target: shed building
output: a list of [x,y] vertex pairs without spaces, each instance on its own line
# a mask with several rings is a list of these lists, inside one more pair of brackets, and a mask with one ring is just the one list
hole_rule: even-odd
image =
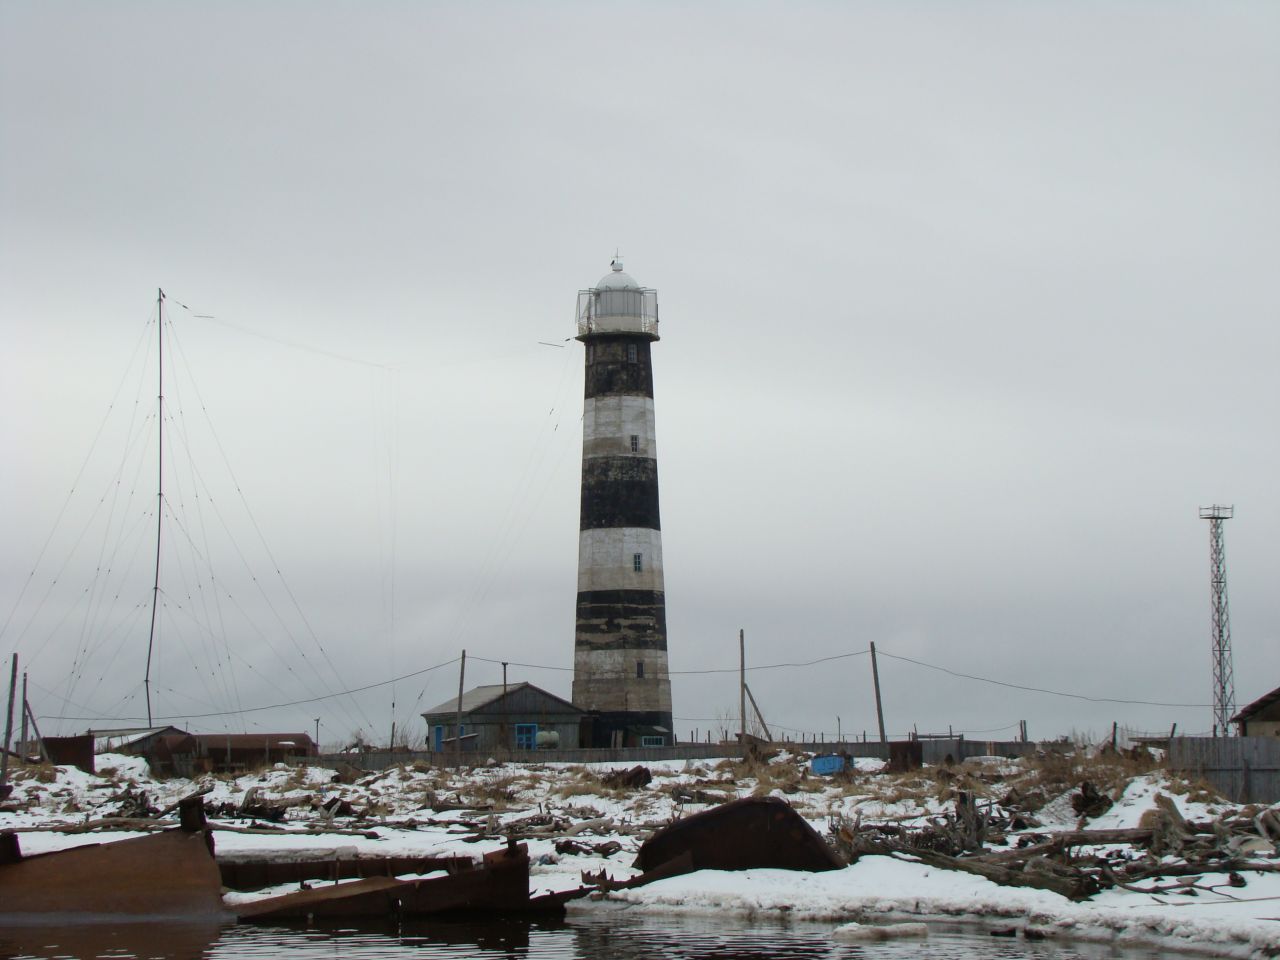
[[237,772],[282,762],[290,763],[318,754],[316,745],[307,733],[224,734],[193,734],[173,726],[146,728],[126,728],[90,730],[95,753],[118,753],[145,758],[155,775],[191,777],[208,771]]
[[[527,682],[476,687],[463,693],[461,705],[461,747],[464,752],[513,751],[534,750],[541,746],[577,747],[583,711],[569,702]],[[459,698],[455,697],[422,713],[428,728],[428,745],[433,751],[455,750],[455,727],[458,722]]]
[[1240,736],[1271,736],[1280,737],[1280,686],[1241,709],[1231,720],[1237,725]]
[[214,770],[234,772],[272,765],[279,762],[292,763],[304,758],[316,756],[318,752],[316,745],[308,733],[283,733],[237,734],[214,733],[210,734],[194,734],[193,738],[207,755]]
[[153,774],[160,777],[173,776],[192,777],[210,770],[212,766],[203,747],[192,734],[170,725],[147,728],[122,728],[89,730],[88,735],[92,740],[95,754],[116,753],[140,757],[146,760]]

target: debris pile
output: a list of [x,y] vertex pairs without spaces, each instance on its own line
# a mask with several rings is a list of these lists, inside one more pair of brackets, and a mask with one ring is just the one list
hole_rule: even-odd
[[[833,844],[851,863],[866,855],[887,855],[915,860],[935,867],[979,875],[999,884],[1049,890],[1077,901],[1107,889],[1116,887],[1142,893],[1175,893],[1191,897],[1208,888],[1197,880],[1207,875],[1227,874],[1227,886],[1242,887],[1247,883],[1239,871],[1278,872],[1280,864],[1256,861],[1258,856],[1274,857],[1280,837],[1280,818],[1275,811],[1253,806],[1230,809],[1212,821],[1189,822],[1167,794],[1157,792],[1139,827],[1045,830],[1030,816],[992,804],[980,814],[971,793],[957,792],[953,811],[912,828],[890,823],[865,823],[834,818],[829,826]],[[1110,810],[1114,802],[1087,780],[1070,798],[1071,807],[1081,815],[1081,824]],[[1153,880],[1154,886],[1135,886]],[[1176,878],[1170,885],[1159,881]]]

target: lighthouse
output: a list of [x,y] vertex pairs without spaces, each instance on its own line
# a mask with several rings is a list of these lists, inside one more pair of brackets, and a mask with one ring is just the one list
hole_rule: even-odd
[[572,702],[587,713],[582,732],[583,747],[660,746],[673,741],[661,538],[651,348],[659,338],[656,290],[641,287],[615,258],[608,273],[592,288],[578,292],[576,337],[585,347],[585,388],[578,581]]

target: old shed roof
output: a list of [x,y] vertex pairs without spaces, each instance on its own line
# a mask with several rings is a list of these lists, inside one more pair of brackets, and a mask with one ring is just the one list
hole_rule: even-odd
[[1246,721],[1252,719],[1268,707],[1280,702],[1280,687],[1277,688],[1264,695],[1243,708],[1232,718],[1230,722]]

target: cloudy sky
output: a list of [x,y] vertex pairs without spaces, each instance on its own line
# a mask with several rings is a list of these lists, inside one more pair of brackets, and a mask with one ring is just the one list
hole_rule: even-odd
[[[1226,538],[1238,704],[1280,685],[1276,272],[1280,215],[1280,7],[1266,3],[437,4],[272,2],[260,4],[42,3],[0,2],[0,439],[1,443],[0,654],[19,651],[46,733],[141,716],[155,543],[155,288],[167,291],[167,502],[161,614],[152,670],[154,714],[204,729],[309,729],[319,716],[325,741],[420,727],[416,714],[457,689],[457,654],[468,650],[467,686],[511,675],[568,696],[572,660],[582,377],[572,306],[620,249],[630,274],[658,290],[663,320],[655,376],[670,655],[679,736],[736,723],[736,674],[696,672],[736,667],[739,628],[752,665],[806,662],[879,647],[889,732],[964,730],[999,738],[1025,718],[1036,737],[1111,728],[1209,730],[1211,710],[1207,503],[1235,504]],[[816,734],[876,729],[867,656],[752,672],[748,682],[775,727]],[[1095,699],[1061,697],[956,677],[912,662]]]

